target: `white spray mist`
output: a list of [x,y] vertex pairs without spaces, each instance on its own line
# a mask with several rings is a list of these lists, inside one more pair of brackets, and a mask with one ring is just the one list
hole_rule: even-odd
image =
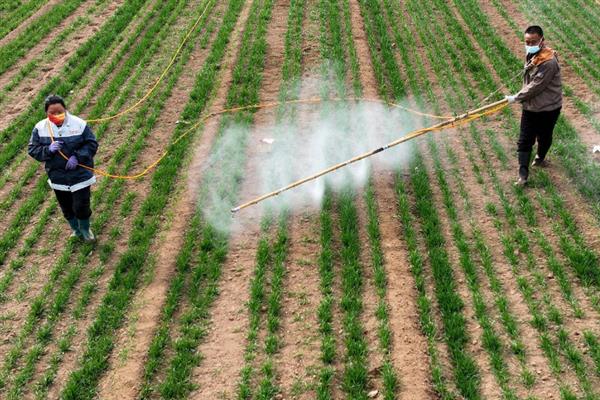
[[[423,125],[422,118],[398,108],[392,108],[375,102],[333,102],[297,106],[296,118],[292,122],[284,117],[280,122],[267,125],[254,125],[251,130],[234,125],[226,128],[215,145],[204,175],[205,195],[201,196],[200,205],[206,221],[222,231],[232,228],[232,219],[246,216],[266,207],[275,212],[285,209],[292,210],[309,207],[318,208],[328,185],[335,191],[350,184],[357,189],[366,184],[373,163],[379,164],[378,169],[393,169],[407,161],[410,145],[405,144],[392,148],[298,187],[273,198],[232,215],[230,209],[252,198],[241,198],[236,194],[243,184],[256,196],[272,191],[357,155],[380,147]],[[254,156],[247,160],[245,146],[254,146],[250,151]]]

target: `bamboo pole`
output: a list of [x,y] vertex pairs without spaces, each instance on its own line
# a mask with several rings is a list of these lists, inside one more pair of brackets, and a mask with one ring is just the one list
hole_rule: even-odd
[[430,132],[442,130],[460,125],[500,111],[508,105],[508,101],[505,99],[489,104],[457,116],[449,120],[441,122],[432,126],[413,131],[404,136],[381,147],[356,156],[350,159],[327,168],[269,193],[263,195],[243,204],[231,209],[231,212],[234,213],[294,188],[349,165],[372,156],[376,154]]

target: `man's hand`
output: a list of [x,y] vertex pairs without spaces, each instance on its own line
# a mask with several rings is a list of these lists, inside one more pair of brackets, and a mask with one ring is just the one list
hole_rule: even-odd
[[77,167],[78,163],[78,158],[77,160],[76,156],[72,155],[68,160],[65,166],[65,169],[68,170],[73,170]]
[[49,149],[51,153],[56,153],[56,152],[61,150],[63,142],[55,141],[54,141],[49,145]]
[[510,104],[515,103],[516,99],[516,95],[508,95],[510,96],[505,96],[505,98],[508,102]]

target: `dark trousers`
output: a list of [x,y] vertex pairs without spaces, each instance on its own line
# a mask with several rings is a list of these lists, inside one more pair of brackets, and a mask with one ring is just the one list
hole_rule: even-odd
[[560,114],[561,108],[555,110],[542,112],[535,112],[523,110],[521,119],[520,134],[517,145],[520,165],[519,173],[521,177],[527,178],[530,158],[533,146],[537,140],[538,145],[537,150],[537,156],[543,160],[546,156],[552,142],[553,131]]
[[54,190],[57,199],[63,214],[66,219],[69,220],[75,218],[84,220],[89,218],[92,214],[90,204],[91,191],[89,186],[74,192]]

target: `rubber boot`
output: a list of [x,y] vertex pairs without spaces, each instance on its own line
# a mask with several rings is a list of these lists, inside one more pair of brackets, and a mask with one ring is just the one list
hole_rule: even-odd
[[69,219],[68,222],[72,230],[70,237],[74,237],[82,239],[83,238],[83,234],[81,233],[77,219],[73,218],[74,219]]
[[78,221],[79,225],[79,229],[83,237],[83,240],[88,243],[94,242],[97,240],[96,239],[93,233],[90,228],[90,222],[89,218],[87,219],[79,219]]
[[515,183],[515,185],[520,186],[526,186],[529,174],[529,165],[531,154],[531,152],[518,152],[519,170],[519,179]]
[[534,160],[531,165],[533,167],[538,167],[543,168],[547,166],[547,162],[542,158],[538,155],[535,156]]

